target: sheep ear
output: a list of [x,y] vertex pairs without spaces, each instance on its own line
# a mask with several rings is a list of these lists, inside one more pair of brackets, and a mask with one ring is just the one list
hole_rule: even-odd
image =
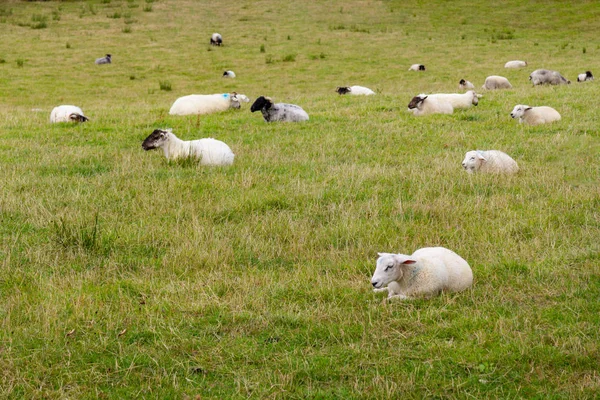
[[484,155],[480,152],[477,152],[477,155],[478,159],[485,161],[487,161],[487,160]]
[[393,257],[394,261],[398,264],[404,265],[408,265],[416,263],[416,260],[413,259],[408,256],[401,254],[394,254]]
[[421,101],[426,100],[424,99],[428,98],[428,96],[424,96]]
[[533,109],[532,108],[532,107],[528,107],[523,110],[526,111]]

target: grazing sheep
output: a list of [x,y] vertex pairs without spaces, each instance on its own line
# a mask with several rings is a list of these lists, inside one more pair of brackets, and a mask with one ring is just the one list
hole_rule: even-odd
[[415,116],[421,116],[431,114],[453,114],[453,106],[449,102],[434,98],[429,99],[429,95],[421,94],[413,98],[408,105],[408,110],[412,112]]
[[473,89],[462,94],[458,94],[454,93],[450,94],[442,93],[436,94],[432,94],[428,95],[429,100],[430,99],[434,98],[441,101],[445,101],[450,103],[454,109],[465,109],[469,108],[473,105],[477,106],[479,99],[482,96],[477,94]]
[[210,40],[210,44],[214,46],[222,46],[222,38],[221,34],[217,33],[213,33]]
[[84,114],[80,107],[70,105],[63,105],[55,107],[51,112],[50,119],[50,123],[71,122],[85,122],[89,120]]
[[189,95],[178,98],[173,104],[169,112],[170,115],[199,115],[225,111],[230,108],[239,109],[241,106],[241,102],[249,102],[249,99],[245,95],[234,92],[230,94],[229,93],[205,95]]
[[430,247],[417,250],[411,255],[384,253],[378,253],[379,257],[377,261],[375,272],[370,280],[375,292],[388,291],[388,299],[410,299],[420,297],[432,297],[444,291],[453,292],[463,291],[472,285],[473,273],[468,263],[456,253],[443,247]]
[[577,81],[580,82],[589,81],[593,81],[594,79],[594,78],[591,71],[585,71],[587,72],[578,75]]
[[510,114],[513,119],[519,118],[519,124],[524,122],[530,125],[537,125],[560,120],[561,116],[556,110],[551,107],[546,106],[532,107],[525,105],[516,105]]
[[459,89],[461,90],[470,89],[474,89],[474,86],[471,82],[464,79],[461,79],[459,82]]
[[309,119],[308,114],[300,107],[296,105],[284,103],[280,103],[274,104],[269,97],[260,96],[252,105],[250,110],[253,112],[260,110],[266,122],[280,121],[295,122],[305,121]]
[[485,81],[484,85],[481,87],[484,89],[490,90],[501,89],[510,89],[513,87],[510,83],[507,78],[500,76],[488,76]]
[[353,86],[349,87],[338,87],[336,88],[336,92],[341,95],[348,94],[348,93],[352,95],[375,95],[375,92],[368,88],[360,86]]
[[570,84],[571,82],[565,78],[557,71],[548,70],[544,69],[539,69],[534,71],[530,74],[529,79],[533,83],[534,87],[536,85],[548,84],[553,85],[566,84]]
[[515,61],[510,61],[506,63],[504,67],[507,68],[520,68],[525,67],[528,65],[526,61],[514,60]]
[[216,166],[233,164],[234,159],[234,155],[228,145],[221,141],[210,138],[188,141],[184,141],[178,138],[172,133],[171,129],[156,129],[142,142],[142,147],[145,151],[162,147],[165,156],[168,160],[172,160],[189,157],[200,158],[200,165],[211,165]]
[[463,161],[462,165],[466,172],[471,174],[475,172],[490,173],[503,173],[510,174],[518,172],[519,168],[515,160],[505,153],[497,150],[488,150],[486,151],[477,150],[467,152]]
[[104,64],[111,64],[111,54],[106,54],[106,56],[95,60],[95,64],[99,65]]
[[421,64],[414,64],[407,70],[410,71],[425,71],[426,69],[425,65]]
[[226,71],[223,73],[223,77],[226,78],[235,78],[236,76],[236,75],[233,71],[229,70],[230,71]]

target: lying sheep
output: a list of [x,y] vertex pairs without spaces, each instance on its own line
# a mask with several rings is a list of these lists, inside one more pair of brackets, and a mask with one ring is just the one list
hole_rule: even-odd
[[89,120],[84,114],[80,107],[70,105],[63,105],[55,107],[51,112],[50,119],[50,123],[71,122],[85,122]]
[[233,164],[234,158],[234,154],[231,150],[228,145],[221,141],[210,138],[188,141],[184,141],[178,138],[172,133],[171,129],[164,130],[160,129],[156,129],[142,142],[142,147],[145,151],[162,147],[165,157],[169,160],[173,160],[191,157],[200,159],[200,164],[214,166],[229,165]]
[[375,292],[388,291],[388,299],[410,299],[420,297],[432,297],[444,291],[457,292],[465,290],[471,286],[473,281],[472,271],[468,263],[456,253],[443,247],[430,247],[417,250],[411,255],[383,253],[378,253],[379,257],[377,261],[375,272],[370,280]]
[[360,86],[352,86],[350,87],[338,87],[336,88],[336,92],[341,95],[347,94],[356,95],[375,95],[375,92],[368,88]]
[[229,93],[205,95],[189,95],[178,98],[173,104],[169,112],[170,115],[199,115],[225,111],[230,108],[239,109],[241,106],[241,102],[249,102],[249,99],[245,95],[234,92],[230,94]]
[[414,64],[407,70],[410,71],[424,71],[426,70],[425,65],[421,64]]
[[556,110],[551,107],[546,106],[532,107],[525,105],[516,105],[510,114],[513,119],[519,118],[519,124],[524,122],[530,125],[537,125],[560,120],[561,116]]
[[594,80],[594,78],[591,72],[592,71],[585,71],[587,72],[578,75],[577,82],[592,81]]
[[548,84],[553,85],[566,84],[570,84],[571,82],[562,76],[558,71],[554,71],[545,69],[539,69],[534,71],[530,74],[529,79],[533,83],[534,87],[536,85]]
[[217,33],[213,33],[210,40],[210,44],[214,46],[222,46],[222,38],[221,34]]
[[510,83],[507,78],[500,76],[488,76],[485,81],[484,85],[481,87],[484,89],[490,90],[501,89],[510,89],[513,87]]
[[226,78],[235,78],[236,76],[236,75],[233,71],[229,70],[223,73],[223,77]]
[[507,68],[520,68],[525,67],[528,65],[526,61],[515,60],[513,61],[509,61],[506,63],[504,67]]
[[466,79],[461,79],[459,82],[459,89],[461,90],[470,89],[474,89],[474,85],[469,81],[464,80]]
[[260,110],[266,122],[280,121],[289,122],[297,122],[309,120],[308,114],[300,107],[296,105],[284,103],[280,103],[274,104],[269,97],[260,96],[252,105],[250,110],[253,112]]
[[465,109],[469,108],[473,105],[477,106],[479,99],[482,96],[477,94],[473,89],[462,94],[458,94],[454,93],[450,94],[442,93],[436,94],[432,94],[428,95],[429,99],[435,98],[435,99],[448,102],[452,105],[453,109]]
[[104,64],[111,64],[111,54],[106,54],[106,56],[95,60],[95,64],[99,65]]
[[477,150],[467,152],[463,161],[462,165],[466,172],[471,174],[475,172],[490,173],[503,173],[510,174],[518,172],[519,168],[515,160],[505,153],[497,150],[488,150],[486,151]]
[[420,116],[432,114],[453,114],[453,106],[447,101],[440,100],[435,98],[430,98],[426,94],[421,94],[413,98],[408,105],[408,110],[412,112],[415,116]]

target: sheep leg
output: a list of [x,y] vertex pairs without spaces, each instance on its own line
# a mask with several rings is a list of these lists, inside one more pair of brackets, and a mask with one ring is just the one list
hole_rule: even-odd
[[387,299],[387,301],[404,300],[410,300],[414,298],[401,294],[391,294],[391,292]]
[[373,289],[373,292],[386,292],[390,289],[387,287],[382,287],[384,288],[380,288],[376,289],[378,288]]

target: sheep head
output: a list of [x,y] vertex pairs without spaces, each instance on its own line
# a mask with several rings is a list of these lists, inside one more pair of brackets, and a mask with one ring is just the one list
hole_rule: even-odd
[[531,107],[527,105],[516,105],[510,114],[513,119],[518,118],[522,119],[526,111],[531,109],[533,107]]
[[248,97],[242,94],[238,94],[234,92],[230,94],[231,108],[233,108],[237,109],[241,108],[241,102],[249,102],[249,101]]
[[341,95],[346,94],[350,92],[350,88],[348,87],[337,87],[336,90],[337,93]]
[[419,109],[421,106],[423,102],[428,96],[423,94],[420,94],[420,95],[413,97],[411,101],[409,102],[408,107],[410,109],[415,109],[415,108]]
[[158,148],[168,141],[169,136],[171,133],[170,129],[165,130],[159,129],[155,129],[144,141],[142,144],[142,148],[147,151],[153,149]]
[[484,155],[481,151],[477,150],[478,151],[471,151],[467,152],[463,161],[462,164],[463,167],[467,173],[472,173],[480,168],[483,163],[487,161]]
[[72,121],[77,122],[85,122],[89,120],[90,119],[86,117],[77,113],[72,113],[69,115],[69,119]]
[[391,282],[400,280],[404,273],[404,266],[415,264],[416,260],[407,255],[386,253],[378,253],[379,257],[377,261],[375,271],[371,279],[371,283],[374,288],[378,289],[383,287]]
[[268,110],[273,104],[270,98],[262,96],[260,96],[260,97],[256,99],[254,103],[252,105],[250,110],[253,112],[263,109]]

